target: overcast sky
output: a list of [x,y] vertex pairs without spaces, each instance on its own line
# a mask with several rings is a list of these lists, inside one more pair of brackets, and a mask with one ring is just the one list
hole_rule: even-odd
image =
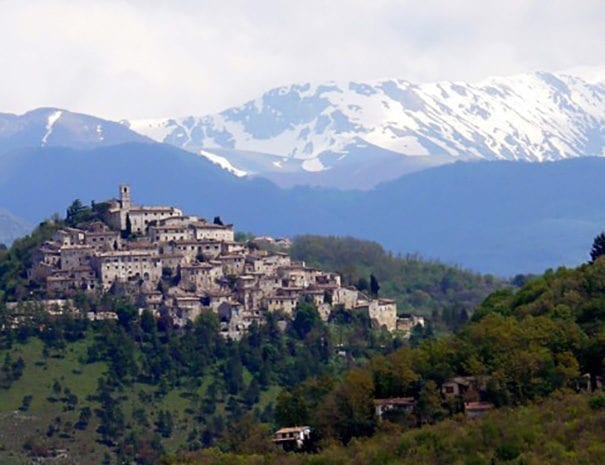
[[602,0],[289,0],[180,0],[26,1],[0,0],[0,111],[21,113],[39,106],[56,106],[112,119],[196,115],[215,112],[252,98],[273,87],[294,82],[342,80],[366,80],[394,76],[412,81],[458,80],[475,81],[494,75],[504,75],[537,70],[559,70],[581,65],[605,65],[605,6]]

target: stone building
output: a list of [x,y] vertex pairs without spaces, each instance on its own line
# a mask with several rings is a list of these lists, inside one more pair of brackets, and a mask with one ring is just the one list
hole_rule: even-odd
[[130,186],[126,184],[119,185],[119,199],[112,199],[106,202],[109,206],[106,212],[104,220],[113,228],[120,231],[125,231],[129,230],[133,234],[146,235],[148,226],[152,223],[156,223],[167,218],[182,216],[182,211],[176,207],[152,206],[139,206],[132,204]]
[[70,270],[81,267],[89,266],[94,250],[93,246],[83,245],[70,245],[61,247],[60,252],[60,270]]
[[156,249],[143,249],[123,250],[104,252],[95,255],[92,260],[92,264],[102,284],[103,289],[107,290],[116,282],[125,282],[135,280],[157,284],[162,276],[162,265]]
[[84,232],[84,244],[93,248],[97,251],[103,251],[116,250],[121,248],[121,239],[119,231],[112,230],[106,225],[103,223],[98,221],[89,225]]

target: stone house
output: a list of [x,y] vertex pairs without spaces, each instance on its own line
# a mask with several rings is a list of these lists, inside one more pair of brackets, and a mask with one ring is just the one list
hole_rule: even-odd
[[47,241],[37,250],[32,255],[32,268],[28,272],[29,279],[36,281],[44,281],[47,276],[51,275],[53,271],[59,269],[61,254],[59,245],[49,241]]
[[289,427],[282,428],[275,432],[273,436],[273,443],[287,451],[296,450],[302,448],[305,442],[310,439],[311,429],[309,426],[295,426]]
[[244,272],[244,268],[245,258],[243,255],[223,255],[218,257],[217,256],[217,261],[220,261],[222,265],[224,276],[232,275],[236,276],[240,275]]
[[98,280],[94,271],[90,266],[84,267],[73,268],[69,270],[61,270],[55,271],[46,278],[47,294],[51,297],[67,295],[73,294],[79,291],[89,292],[94,291],[98,288]]
[[368,307],[368,311],[370,319],[377,324],[378,327],[385,327],[389,331],[395,330],[397,326],[397,309],[396,302],[391,299],[379,298],[381,299],[371,300]]
[[70,270],[82,267],[89,266],[95,249],[91,246],[87,245],[70,245],[61,247],[60,252],[60,270]]
[[197,240],[213,240],[221,242],[234,242],[234,236],[233,225],[220,225],[204,222],[199,222],[191,225],[193,229],[193,238]]
[[304,298],[309,300],[313,305],[319,309],[325,302],[325,293],[323,290],[314,288],[310,286],[309,288],[302,290],[300,294]]
[[336,306],[337,305],[341,305],[345,310],[350,310],[356,307],[358,303],[359,296],[359,292],[357,289],[350,287],[338,287],[333,290],[332,295],[332,304]]
[[175,225],[150,225],[148,229],[148,235],[151,241],[155,243],[160,243],[174,241],[186,241],[191,239],[191,232],[189,226]]
[[93,268],[101,281],[104,290],[108,290],[114,282],[125,282],[131,280],[139,280],[157,285],[162,275],[162,262],[155,249],[135,249],[133,250],[123,250],[104,252],[94,255],[91,261]]
[[484,397],[489,376],[460,376],[446,380],[441,387],[442,394],[447,398],[459,397],[466,402],[479,401]]
[[84,243],[85,239],[85,234],[83,230],[75,228],[67,227],[56,232],[53,237],[53,242],[58,243],[59,247],[69,246],[80,245]]
[[397,412],[411,414],[413,411],[417,401],[412,397],[400,397],[396,398],[376,399],[374,400],[375,414],[381,420],[386,412]]
[[106,225],[100,221],[96,221],[87,228],[84,233],[84,244],[91,247],[96,251],[101,251],[116,250],[122,247],[120,233],[112,230]]
[[192,292],[210,292],[219,290],[220,288],[217,281],[223,277],[223,268],[219,265],[204,262],[190,265],[181,265],[180,267],[181,287]]
[[298,303],[298,297],[292,296],[275,295],[267,297],[263,300],[264,307],[270,312],[277,312],[279,311],[291,317],[293,315]]

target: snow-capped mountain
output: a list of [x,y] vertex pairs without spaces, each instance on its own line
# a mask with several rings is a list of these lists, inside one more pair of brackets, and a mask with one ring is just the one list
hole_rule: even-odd
[[91,116],[54,108],[39,108],[20,115],[0,113],[0,152],[18,148],[62,146],[81,149],[115,145],[128,142],[152,142],[149,138],[134,132],[121,124]]
[[541,72],[488,79],[478,83],[446,82],[415,84],[402,80],[381,80],[370,82],[334,82],[326,84],[296,84],[271,90],[256,99],[214,115],[195,117],[124,121],[129,128],[155,140],[171,144],[206,156],[236,174],[259,174],[287,184],[314,183],[313,179],[323,179],[322,184],[338,185],[335,179],[362,177],[370,164],[375,171],[373,184],[422,167],[459,160],[503,160],[548,161],[583,156],[605,156],[605,68],[584,68],[569,72],[551,73]]

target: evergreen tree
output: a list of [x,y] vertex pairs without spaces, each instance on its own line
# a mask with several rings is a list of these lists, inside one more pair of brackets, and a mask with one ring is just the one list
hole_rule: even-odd
[[605,255],[605,230],[595,237],[590,253],[591,261],[592,262],[596,261],[600,256]]
[[371,274],[370,279],[370,291],[372,295],[372,296],[377,297],[380,289],[380,286],[377,279],[374,275],[375,274]]

